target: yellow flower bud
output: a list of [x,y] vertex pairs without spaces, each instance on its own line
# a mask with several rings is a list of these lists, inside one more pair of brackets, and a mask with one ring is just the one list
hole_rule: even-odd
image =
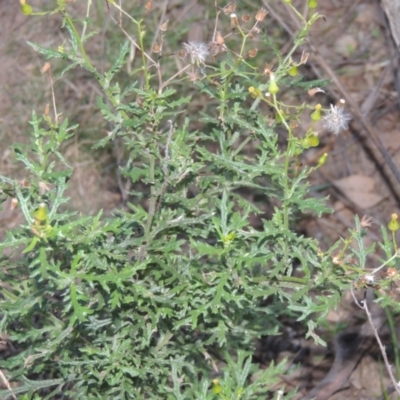
[[275,81],[271,81],[268,88],[268,92],[270,92],[272,94],[277,94],[279,91],[279,86],[277,85]]
[[41,203],[39,206],[39,208],[34,212],[34,216],[36,223],[42,225],[46,223],[48,218],[48,216],[45,203]]
[[251,95],[254,98],[258,98],[256,97],[260,98],[262,97],[262,93],[261,93],[260,89],[256,88],[252,86],[251,85],[248,90]]
[[214,379],[213,382],[213,386],[212,390],[214,394],[220,394],[222,391],[222,387],[219,383],[218,379]]
[[279,88],[275,81],[272,77],[271,75],[271,80],[269,86],[268,91],[273,95],[277,94],[279,90]]
[[312,132],[307,133],[307,135],[303,142],[306,148],[307,147],[316,147],[318,146],[320,142],[318,136],[318,135],[311,131]]
[[316,8],[318,4],[317,1],[318,0],[308,0],[308,6],[311,10],[312,9]]
[[320,142],[318,137],[317,135],[313,135],[309,137],[309,145],[312,147],[316,147],[318,146]]
[[318,161],[318,166],[320,166],[324,165],[327,159],[328,155],[328,153],[324,153],[320,158]]
[[33,11],[32,6],[31,6],[28,4],[25,3],[21,5],[21,12],[25,15],[31,15]]
[[289,70],[288,72],[290,76],[297,76],[298,74],[298,69],[297,65],[293,65]]
[[223,239],[223,241],[224,247],[228,247],[234,240],[236,236],[237,235],[233,232],[229,232]]
[[320,109],[321,111],[321,106],[320,104],[316,104],[314,112],[311,115],[311,119],[314,121],[319,121],[321,118],[321,114]]
[[396,232],[400,228],[398,220],[398,215],[394,213],[393,215],[392,213],[391,219],[388,225],[389,230],[393,232]]

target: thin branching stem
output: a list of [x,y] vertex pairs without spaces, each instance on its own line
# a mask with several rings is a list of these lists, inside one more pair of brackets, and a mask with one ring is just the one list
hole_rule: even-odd
[[374,335],[376,339],[382,355],[387,371],[397,393],[400,395],[400,388],[399,383],[397,383],[392,371],[392,368],[387,357],[385,346],[383,345],[376,327],[375,326],[373,322],[371,314],[368,307],[367,302],[366,300],[362,300],[361,304],[366,313],[369,323],[373,331]]

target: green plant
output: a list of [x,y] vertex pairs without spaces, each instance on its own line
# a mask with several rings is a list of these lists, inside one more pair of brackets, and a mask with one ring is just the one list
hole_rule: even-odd
[[[113,65],[101,74],[86,54],[87,20],[83,21],[83,34],[79,34],[79,22],[71,17],[66,2],[58,0],[56,9],[47,13],[61,13],[70,40],[56,49],[30,44],[47,58],[58,58],[69,61],[60,76],[79,66],[90,73],[105,93],[97,99],[97,105],[111,129],[106,137],[98,138],[96,149],[121,139],[127,155],[121,174],[132,184],[127,205],[111,218],[78,215],[69,209],[65,192],[72,170],[60,152],[60,145],[72,136],[76,126],[69,127],[67,119],[32,116],[33,137],[30,146],[14,146],[16,158],[25,165],[27,176],[23,182],[2,177],[2,196],[16,199],[26,222],[9,232],[0,247],[5,252],[1,260],[1,332],[6,332],[17,351],[2,364],[10,380],[20,383],[12,393],[39,394],[45,399],[64,397],[88,399],[141,398],[213,399],[217,395],[232,399],[262,399],[276,394],[268,392],[278,373],[284,373],[284,365],[271,366],[251,382],[255,367],[250,361],[255,338],[278,333],[283,315],[304,321],[308,328],[307,335],[322,343],[315,331],[318,321],[339,301],[340,295],[362,272],[362,262],[351,278],[337,270],[353,270],[346,264],[334,265],[331,256],[337,245],[324,254],[315,239],[302,237],[294,229],[299,214],[312,211],[318,215],[330,211],[321,201],[308,196],[308,176],[324,162],[324,156],[314,168],[300,166],[299,156],[319,142],[313,126],[321,117],[321,105],[288,105],[278,96],[283,87],[297,86],[304,90],[317,86],[321,82],[299,82],[296,69],[307,60],[306,54],[296,63],[292,58],[319,15],[311,10],[307,20],[294,9],[303,25],[286,56],[272,48],[277,68],[257,67],[269,59],[255,58],[248,48],[251,37],[260,34],[258,26],[265,17],[265,10],[259,10],[252,26],[246,30],[230,15],[237,39],[232,39],[232,47],[218,31],[210,45],[187,42],[181,55],[187,62],[176,74],[163,70],[163,58],[157,58],[164,38],[159,37],[153,54],[144,46],[144,20],[135,19],[116,2],[108,0],[107,5],[121,13],[123,22],[136,29],[135,37],[128,34]],[[249,223],[252,216],[262,215],[261,209],[245,195],[248,191],[276,204],[271,219],[262,219],[262,228],[256,229]],[[122,85],[117,76],[126,62],[130,44],[141,54],[132,72],[135,81]],[[216,107],[205,114],[184,113],[200,95]],[[304,135],[296,132],[296,122],[302,113],[312,113],[309,131]],[[341,113],[346,126],[347,115],[334,106],[324,114],[327,127],[332,127],[332,113]],[[218,381],[222,390],[213,392],[211,370],[223,375]],[[173,85],[190,85],[192,95],[181,95]],[[24,2],[24,12],[29,15],[36,13]],[[285,146],[279,146],[278,135],[285,135]],[[360,249],[356,255],[363,261],[367,253]],[[192,126],[200,118],[201,130]],[[218,60],[209,60],[211,50]],[[360,226],[351,238],[361,234]],[[262,42],[270,44],[267,34]]]

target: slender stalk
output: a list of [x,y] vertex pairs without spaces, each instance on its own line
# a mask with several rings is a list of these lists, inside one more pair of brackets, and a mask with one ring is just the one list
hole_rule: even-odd
[[286,231],[290,230],[289,229],[289,207],[287,202],[289,195],[290,191],[289,184],[289,172],[290,162],[292,154],[292,138],[293,140],[292,132],[290,127],[285,120],[284,116],[282,115],[277,102],[276,95],[273,95],[273,101],[274,107],[279,116],[282,122],[285,126],[287,130],[288,134],[288,145],[287,149],[285,153],[284,184],[284,200],[283,204],[284,220],[284,226]]
[[66,12],[62,12],[63,16],[68,25],[71,29],[74,35],[75,40],[77,41],[78,47],[87,67],[93,72],[97,71],[96,70],[94,66],[92,64],[86,52],[79,34],[72,20]]
[[394,232],[392,229],[391,233],[392,231],[392,236],[393,246],[396,253],[398,252],[398,248],[396,240],[395,230]]
[[142,66],[145,77],[146,84],[145,82],[146,91],[150,89],[150,79],[147,68],[146,67],[146,59],[145,55],[146,51],[145,51],[143,39],[144,35],[144,33],[141,26],[141,21],[139,21],[138,25],[139,43],[142,59]]
[[391,381],[397,393],[400,395],[400,387],[395,378],[393,374],[392,368],[387,357],[386,351],[384,346],[382,343],[381,339],[380,339],[378,331],[374,324],[371,313],[370,312],[366,300],[365,300],[361,302],[361,303],[365,311],[370,325],[373,331],[375,337],[379,346],[380,350],[382,356],[387,370]]
[[143,260],[145,255],[145,250],[151,240],[152,236],[151,228],[156,213],[157,199],[156,191],[154,183],[155,183],[155,164],[156,158],[151,150],[149,157],[149,175],[151,184],[150,193],[150,199],[147,219],[146,224],[144,228],[145,239],[144,244],[140,247],[138,256],[139,260]]
[[250,133],[243,141],[232,153],[233,156],[235,156],[240,153],[240,151],[252,140],[252,136]]
[[396,325],[394,320],[393,313],[388,307],[384,307],[384,309],[387,319],[390,331],[391,339],[393,344],[393,348],[395,360],[396,372],[397,376],[400,376],[400,358],[399,345],[396,333]]
[[373,275],[377,273],[380,270],[387,265],[396,258],[399,257],[399,253],[397,251],[395,254],[381,265],[371,272],[371,275]]
[[92,0],[88,0],[87,4],[86,17],[83,23],[83,27],[81,36],[81,40],[84,40],[86,32],[87,26],[87,21],[89,17],[90,10],[92,2]]
[[[70,28],[78,45],[79,50],[81,55],[88,70],[93,73],[98,82],[105,92],[108,98],[114,107],[118,107],[118,102],[113,95],[109,89],[105,89],[103,80],[101,76],[91,62],[86,52],[79,34],[72,20],[66,12],[62,12],[63,16],[66,22]],[[120,111],[120,115],[125,119],[123,120],[128,120],[129,118],[127,114],[123,111]]]

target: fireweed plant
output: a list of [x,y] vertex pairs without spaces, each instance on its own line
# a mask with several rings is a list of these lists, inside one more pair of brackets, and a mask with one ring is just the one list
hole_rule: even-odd
[[[87,53],[87,40],[96,33],[90,31],[91,0],[87,2],[87,14],[81,20],[74,15],[76,3],[59,0],[52,11],[35,10],[23,0],[22,11],[29,17],[60,13],[69,38],[51,49],[31,42],[31,47],[48,59],[59,59],[67,64],[56,80],[78,68],[84,68],[103,91],[96,101],[109,133],[98,138],[95,148],[105,147],[117,139],[123,144],[126,156],[121,167],[122,178],[131,183],[126,204],[111,217],[79,215],[69,208],[65,193],[72,170],[61,153],[63,144],[73,136],[77,127],[57,113],[62,99],[53,102],[54,116],[32,114],[32,143],[14,146],[15,158],[25,166],[25,180],[15,180],[2,175],[2,201],[10,197],[12,206],[20,208],[25,221],[8,232],[0,246],[2,251],[0,277],[0,331],[9,351],[2,361],[2,379],[7,389],[0,392],[4,398],[67,399],[290,399],[295,392],[274,386],[286,369],[284,362],[261,369],[251,361],[256,339],[264,335],[279,335],[284,317],[303,322],[307,336],[323,344],[317,333],[318,323],[338,302],[344,289],[356,291],[372,283],[365,278],[368,254],[376,250],[362,245],[369,220],[356,220],[354,231],[327,251],[322,251],[317,240],[297,234],[295,223],[303,213],[313,213],[318,217],[329,210],[322,201],[308,196],[308,176],[323,164],[327,155],[310,167],[301,164],[301,155],[319,144],[318,128],[337,134],[348,127],[349,118],[343,103],[323,107],[313,98],[322,82],[302,82],[297,69],[307,62],[308,54],[297,53],[312,25],[320,18],[314,1],[309,2],[308,16],[301,15],[287,0],[281,6],[293,9],[303,26],[284,55],[272,44],[263,26],[268,16],[265,9],[241,16],[234,2],[215,8],[215,28],[210,42],[186,42],[169,57],[164,54],[168,46],[168,21],[162,16],[155,37],[146,31],[146,18],[156,11],[153,2],[147,1],[138,20],[117,1],[103,2],[115,29],[125,37],[111,67],[100,73]],[[382,248],[387,258],[367,276],[376,276],[389,266],[391,273],[380,279],[379,302],[398,311],[399,307],[383,289],[397,279],[396,218],[392,218],[389,237],[384,228]],[[308,100],[299,107],[286,103],[284,93],[295,86]],[[305,112],[310,123],[307,132],[301,132],[297,122]],[[263,217],[263,204],[274,204],[271,218]],[[129,63],[129,83],[122,73]],[[255,216],[261,217],[259,226],[252,225]],[[173,59],[179,68],[171,72]]]

